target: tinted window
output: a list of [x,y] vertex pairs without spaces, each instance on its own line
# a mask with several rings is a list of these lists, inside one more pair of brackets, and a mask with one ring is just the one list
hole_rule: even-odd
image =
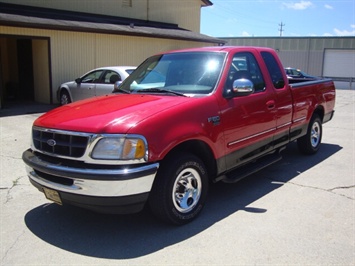
[[212,92],[220,75],[221,71],[226,55],[225,53],[205,52],[183,52],[181,53],[174,53],[154,56],[149,58],[134,71],[124,82],[121,87],[123,90],[130,91],[134,93],[153,93],[157,90],[170,91],[185,94],[208,94]]
[[125,70],[127,74],[128,72],[129,75],[136,69],[127,69]]
[[99,71],[94,71],[88,74],[81,78],[81,82],[84,83],[96,83],[98,82],[101,75],[103,71],[104,70],[97,70]]
[[265,91],[265,84],[258,64],[253,54],[245,52],[242,53],[238,53],[234,55],[232,63],[229,69],[228,79],[227,79],[225,87],[227,91],[231,89],[234,81],[238,79],[244,78],[245,79],[249,79],[254,85],[255,92]]
[[121,81],[122,80],[119,74],[113,71],[109,70],[107,70],[102,80],[102,83],[109,84],[113,84],[118,81]]
[[282,71],[273,55],[271,53],[267,52],[261,52],[262,57],[266,65],[271,79],[275,88],[278,89],[283,88],[285,84],[285,80],[284,82]]

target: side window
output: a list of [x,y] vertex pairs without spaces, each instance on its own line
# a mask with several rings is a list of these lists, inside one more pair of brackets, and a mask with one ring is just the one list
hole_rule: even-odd
[[258,64],[253,54],[246,52],[241,52],[243,53],[238,53],[234,55],[232,63],[230,67],[229,72],[228,78],[226,82],[225,87],[227,90],[232,88],[233,83],[235,80],[243,78],[248,79],[253,82],[254,86],[255,92],[260,92],[265,90],[265,83]]
[[269,74],[274,86],[276,89],[280,89],[284,87],[285,86],[285,82],[283,78],[282,71],[279,66],[276,60],[272,54],[268,52],[261,52],[262,57],[267,67]]
[[102,83],[107,84],[113,84],[118,81],[121,81],[122,80],[119,74],[113,71],[109,70],[107,70],[103,78],[102,79]]
[[96,83],[98,82],[101,75],[103,71],[104,70],[97,70],[99,71],[94,71],[89,73],[82,78],[81,81],[83,83]]

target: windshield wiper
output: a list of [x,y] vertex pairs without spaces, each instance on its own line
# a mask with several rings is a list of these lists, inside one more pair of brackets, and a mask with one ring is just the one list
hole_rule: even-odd
[[130,91],[127,91],[119,87],[115,87],[113,91],[111,92],[114,93],[122,92],[126,94],[130,94]]
[[179,96],[188,97],[182,93],[177,92],[175,91],[159,88],[151,88],[149,89],[144,89],[138,90],[135,92],[145,92],[162,93],[168,93],[173,94]]

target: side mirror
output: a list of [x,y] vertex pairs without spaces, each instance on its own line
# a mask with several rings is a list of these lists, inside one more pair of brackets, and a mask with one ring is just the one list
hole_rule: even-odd
[[81,78],[77,78],[76,80],[75,78],[75,82],[78,84],[81,84]]
[[114,83],[114,87],[113,92],[115,92],[119,91],[118,87],[121,85],[122,81],[117,81]]
[[233,96],[246,96],[251,94],[254,93],[254,86],[253,82],[248,79],[241,78],[243,79],[238,79],[233,82],[233,87],[232,92]]

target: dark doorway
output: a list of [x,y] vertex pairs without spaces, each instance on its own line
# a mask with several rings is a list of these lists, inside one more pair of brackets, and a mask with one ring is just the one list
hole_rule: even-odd
[[17,53],[18,69],[19,85],[18,100],[30,101],[34,101],[34,83],[33,66],[32,39],[17,39]]

